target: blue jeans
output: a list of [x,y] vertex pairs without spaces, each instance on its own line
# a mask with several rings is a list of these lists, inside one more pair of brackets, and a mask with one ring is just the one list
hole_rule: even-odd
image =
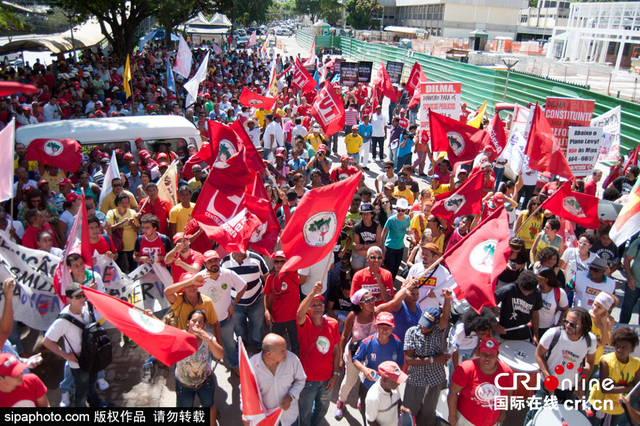
[[184,386],[176,379],[176,407],[185,408],[189,408],[193,407],[195,395],[197,394],[203,407],[211,408],[214,404],[214,397],[216,385],[215,375],[212,375],[206,383],[201,387],[197,389]]
[[[62,392],[66,392],[73,393],[74,387],[74,381],[70,366],[68,361],[66,360],[64,370],[64,376],[59,386],[59,388]],[[98,372],[96,380],[103,379],[106,377],[103,369],[102,371]]]
[[516,201],[520,202],[520,198],[524,196],[524,199],[521,206],[522,209],[527,209],[527,206],[529,201],[533,195],[535,190],[535,185],[524,185],[520,190],[517,195],[517,197],[518,197]]
[[504,175],[505,168],[504,167],[500,168],[494,167],[495,179],[495,189],[493,190],[497,191],[498,190],[501,183],[502,183],[502,179]]
[[237,368],[239,364],[237,348],[237,343],[234,337],[234,322],[233,318],[227,318],[227,319],[220,321],[221,337],[225,353],[225,357],[227,362],[231,368]]
[[[461,363],[472,358],[472,354],[475,349],[476,348],[472,348],[470,349],[458,349],[459,364],[460,363]],[[455,369],[453,362],[453,358],[450,358],[448,362],[448,367],[449,371],[448,375],[449,383],[451,383],[451,378],[453,373]],[[542,336],[542,334],[539,335]]]
[[619,322],[625,324],[629,324],[632,314],[634,308],[640,298],[640,287],[636,286],[635,290],[631,290],[628,285],[625,285],[625,291],[624,298],[621,309],[620,318]]
[[24,351],[23,346],[21,342],[21,335],[18,326],[18,322],[14,320],[13,324],[13,328],[8,338],[11,343],[11,344],[15,346],[15,349],[18,354],[22,353]]
[[397,158],[396,164],[394,172],[399,173],[404,165],[411,165],[411,160],[412,156],[411,152],[408,154]]
[[300,394],[299,401],[299,418],[301,426],[316,426],[320,425],[328,410],[331,398],[332,391],[327,391],[326,388],[328,381],[307,381],[304,388]]
[[98,396],[96,388],[97,374],[91,374],[80,369],[73,369],[72,367],[71,371],[76,390],[74,398],[75,406],[79,408],[82,407],[82,408],[86,407],[87,399],[89,400],[89,405],[92,407],[96,407],[100,406],[100,400]]
[[264,317],[265,313],[264,304],[264,295],[261,294],[252,305],[246,306],[236,305],[233,316],[235,324],[234,328],[237,336],[242,338],[245,343],[248,341],[248,333],[247,320],[251,322],[251,341],[255,350],[258,352],[262,350],[262,342],[264,338],[264,325],[265,321]]
[[356,153],[351,154],[347,154],[354,159],[354,163],[359,164],[360,160],[359,152]]

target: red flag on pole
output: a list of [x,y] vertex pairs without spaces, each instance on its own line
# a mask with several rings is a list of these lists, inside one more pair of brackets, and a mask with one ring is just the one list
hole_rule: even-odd
[[362,172],[358,173],[342,181],[311,190],[303,197],[294,214],[288,222],[281,236],[282,249],[287,256],[287,261],[283,267],[281,273],[291,270],[303,269],[316,263],[320,259],[325,258],[333,249],[334,245],[338,238]]
[[329,81],[325,81],[324,86],[317,96],[310,112],[311,114],[322,127],[325,134],[328,137],[344,129],[345,115],[344,104],[340,96],[337,94]]
[[494,150],[489,157],[489,161],[492,162],[501,154],[505,147],[507,142],[507,139],[503,123],[498,114],[495,114],[492,119],[486,131],[485,146],[490,146]]
[[46,165],[59,168],[63,170],[75,173],[82,163],[82,155],[81,146],[77,141],[69,139],[53,139],[41,138],[39,139],[34,139],[29,145],[27,149],[26,159],[29,161],[39,161]]
[[482,190],[483,185],[484,173],[480,171],[470,176],[463,184],[452,192],[436,195],[435,202],[431,210],[431,213],[446,220],[449,224],[457,217],[474,214],[480,214],[482,209],[482,200],[485,194]]
[[483,306],[495,307],[495,286],[499,275],[505,270],[510,255],[509,240],[511,236],[506,209],[502,207],[493,213],[483,222],[473,230],[451,249],[443,255],[443,259],[459,287],[463,290],[467,300],[478,314]]
[[432,147],[433,151],[446,151],[448,158],[455,170],[458,163],[464,163],[472,161],[483,149],[486,136],[486,131],[468,126],[456,120],[434,112],[429,110],[429,124]]
[[[240,147],[244,145],[234,130],[233,130],[228,126],[216,121],[209,120],[208,125],[210,137],[210,148],[211,154],[214,159],[213,164],[214,167],[222,168],[230,158],[238,152]],[[206,152],[202,154],[206,156]]]
[[574,231],[569,220],[562,218],[560,221],[561,225],[559,234],[563,235],[564,248],[565,252],[568,248],[578,248],[578,242]]
[[315,36],[314,36],[311,47],[310,52],[310,57],[302,64],[305,66],[310,66],[315,65],[316,58],[315,49]]
[[292,82],[292,86],[298,89],[306,92],[312,90],[316,87],[316,82],[303,65],[297,57],[296,59],[293,73]]
[[273,107],[277,99],[272,97],[267,97],[259,95],[253,92],[246,87],[244,87],[239,98],[239,101],[241,105],[257,108],[263,108],[269,110]]
[[563,152],[561,148],[558,144],[553,134],[553,130],[537,102],[536,104],[524,153],[529,157],[529,161],[528,168],[542,172],[547,172],[575,181],[575,178],[570,168]]
[[266,169],[264,162],[246,131],[243,124],[238,119],[229,126],[237,135],[244,147],[245,159],[247,166],[260,174]]
[[384,95],[389,98],[391,102],[398,102],[398,96],[388,75],[382,61],[376,75],[376,76],[373,80],[373,85],[378,86]]
[[572,191],[570,187],[571,182],[566,182],[546,200],[542,204],[539,208],[548,210],[560,217],[581,225],[588,229],[598,229],[599,225],[598,207],[599,201],[597,197],[590,195]]
[[[428,82],[428,79],[420,67],[418,75],[419,79],[413,92],[412,97],[409,103],[407,108],[410,110],[411,109],[420,103],[421,95],[421,83],[425,83]],[[406,86],[408,88],[408,82]],[[412,72],[413,74],[413,69]]]
[[149,316],[128,302],[86,287],[82,287],[87,298],[104,318],[116,328],[165,365],[170,366],[183,359],[197,352],[197,340],[196,336],[167,324],[153,316]]
[[253,210],[251,211],[261,219],[261,224],[255,230],[250,238],[249,245],[254,250],[267,256],[271,256],[275,249],[281,228],[275,212],[271,207],[263,182],[259,175],[255,174],[252,186],[247,188],[248,192],[259,199],[266,202],[267,209],[259,211]]
[[282,409],[278,408],[270,412],[266,412],[264,407],[254,371],[243,343],[242,339],[238,339],[239,349],[238,351],[239,355],[240,387],[242,403],[242,413],[243,417],[249,420],[251,426],[273,426],[278,423]]
[[421,90],[420,83],[424,81],[425,82],[429,81],[428,80],[421,67],[419,63],[416,61],[413,66],[408,77],[405,88],[407,89],[410,95],[414,96],[416,90],[418,91],[418,95]]
[[86,268],[90,269],[93,265],[93,251],[91,248],[86,211],[86,206],[84,194],[84,190],[82,190],[82,205],[75,218],[67,242],[64,253],[54,273],[54,290],[62,302],[66,304],[67,300],[65,294],[66,287],[71,283],[71,274],[66,264],[66,258],[73,253],[81,255],[85,264]]
[[249,48],[247,47],[252,46],[256,45],[257,40],[256,39],[256,31],[253,31],[245,47],[245,48]]

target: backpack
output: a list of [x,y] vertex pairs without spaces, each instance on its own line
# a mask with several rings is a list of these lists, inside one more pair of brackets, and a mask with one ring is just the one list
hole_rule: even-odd
[[556,312],[561,309],[560,308],[559,303],[561,296],[560,288],[558,287],[554,287],[553,290],[556,303]]
[[451,303],[449,322],[451,325],[455,325],[462,317],[464,313],[467,309],[471,309],[470,305],[466,299],[454,302]]
[[[553,327],[554,332],[552,340],[550,345],[545,355],[545,360],[548,360],[550,354],[553,349],[557,344],[561,336],[562,328],[560,327]],[[587,350],[590,348],[591,344],[591,338],[590,334],[586,334],[585,338],[587,345]],[[581,363],[584,363],[584,359],[583,362]]]
[[105,369],[112,361],[112,342],[107,332],[106,328],[96,321],[93,311],[93,307],[89,302],[89,310],[91,317],[91,323],[85,324],[68,314],[60,314],[59,317],[70,322],[82,330],[81,346],[81,350],[79,355],[72,349],[66,336],[64,337],[72,352],[76,357],[81,370],[94,374]]

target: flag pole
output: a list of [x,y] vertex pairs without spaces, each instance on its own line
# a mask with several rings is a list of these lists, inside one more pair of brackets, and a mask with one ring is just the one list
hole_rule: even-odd
[[559,188],[556,191],[556,192],[539,205],[537,209],[532,213],[534,214],[530,214],[527,218],[514,233],[516,235],[523,229],[525,224],[529,222],[532,217],[536,215],[539,210],[542,209],[545,204],[554,196],[560,191],[561,187],[569,183],[569,181],[567,181]]

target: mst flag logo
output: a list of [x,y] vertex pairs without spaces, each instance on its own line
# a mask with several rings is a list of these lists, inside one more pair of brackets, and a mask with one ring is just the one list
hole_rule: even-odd
[[63,146],[61,142],[57,140],[48,140],[44,145],[44,152],[48,155],[54,157],[60,155],[63,151]]
[[449,145],[456,156],[460,156],[464,152],[465,146],[465,141],[461,134],[453,131],[450,131],[446,133],[449,143]]
[[261,241],[268,228],[268,222],[263,222],[265,223],[262,223],[255,229],[250,238],[250,242],[255,243]]
[[490,273],[492,272],[495,249],[498,242],[498,239],[490,239],[484,241],[476,246],[471,252],[469,258],[470,263],[473,268],[482,273]]
[[586,215],[579,203],[575,197],[571,196],[564,199],[562,201],[563,208],[573,215],[577,217],[582,217],[583,219]]
[[324,246],[331,241],[337,230],[337,218],[335,212],[325,211],[323,212],[318,212],[307,219],[303,227],[303,232],[306,243],[311,246],[319,247]]
[[219,149],[217,157],[214,162],[213,166],[219,169],[223,169],[229,167],[229,165],[227,162],[230,158],[238,152],[234,144],[230,141],[226,139],[222,139],[219,143]]
[[140,311],[134,308],[130,308],[129,313],[130,317],[142,328],[151,333],[157,334],[163,331],[165,327],[165,323],[161,321],[154,317],[151,317]]
[[455,194],[450,197],[444,202],[444,208],[448,211],[453,212],[451,213],[456,214],[466,203],[466,199],[464,195],[460,194]]

